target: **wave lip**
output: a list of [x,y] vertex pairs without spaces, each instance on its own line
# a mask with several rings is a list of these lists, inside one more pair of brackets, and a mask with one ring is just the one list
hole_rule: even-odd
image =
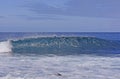
[[0,53],[11,52],[12,52],[12,45],[10,41],[9,40],[7,41],[0,42]]

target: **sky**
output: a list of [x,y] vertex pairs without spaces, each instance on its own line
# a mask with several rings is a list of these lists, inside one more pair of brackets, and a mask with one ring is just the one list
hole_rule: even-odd
[[120,0],[0,0],[0,32],[120,32]]

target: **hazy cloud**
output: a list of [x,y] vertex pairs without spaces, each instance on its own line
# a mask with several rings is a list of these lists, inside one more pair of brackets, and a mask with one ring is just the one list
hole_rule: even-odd
[[51,31],[80,31],[102,31],[120,31],[120,0],[0,0],[0,27],[1,27],[0,31],[4,31],[2,30],[9,31]]
[[65,0],[65,2],[62,0],[44,0],[39,1],[37,3],[37,1],[33,3],[31,3],[26,6],[28,10],[32,11],[38,14],[47,14],[62,15],[77,16],[81,16],[96,17],[120,17],[120,8],[119,10],[120,4],[119,6],[120,2],[120,1],[106,0]]
[[4,16],[0,16],[0,18],[4,18]]
[[45,15],[16,15],[17,17],[24,18],[28,20],[61,20],[64,19],[60,16],[55,15],[57,16],[54,15],[47,15],[43,14]]

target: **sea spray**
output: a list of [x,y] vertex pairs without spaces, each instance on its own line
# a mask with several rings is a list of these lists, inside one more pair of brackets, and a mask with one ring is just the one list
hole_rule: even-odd
[[9,40],[7,41],[0,42],[0,53],[8,52],[12,52],[12,45],[10,41]]

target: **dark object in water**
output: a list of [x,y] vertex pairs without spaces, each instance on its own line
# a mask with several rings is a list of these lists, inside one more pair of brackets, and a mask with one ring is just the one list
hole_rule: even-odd
[[58,76],[62,76],[63,75],[59,73],[55,74]]

